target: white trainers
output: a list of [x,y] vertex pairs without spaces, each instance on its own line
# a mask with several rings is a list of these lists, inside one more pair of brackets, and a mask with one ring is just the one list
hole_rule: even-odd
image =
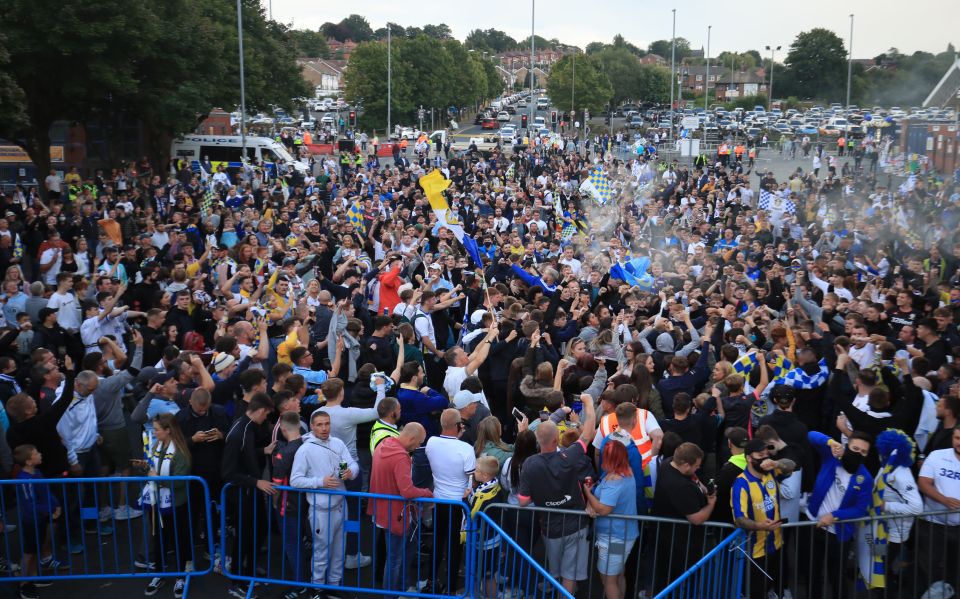
[[173,593],[175,599],[181,599],[183,596],[185,583],[184,579],[177,579],[174,586]]
[[132,508],[126,505],[123,505],[113,510],[113,518],[116,520],[126,520],[139,518],[143,515],[143,511]]
[[921,597],[921,599],[949,599],[955,596],[954,588],[949,584],[943,581],[936,581],[925,591]]
[[356,555],[346,555],[344,567],[346,569],[353,569],[364,568],[370,566],[372,562],[372,558],[370,556],[366,556],[361,553]]
[[99,522],[106,522],[114,518],[113,517],[114,511],[112,507],[108,506],[103,506],[99,511]]

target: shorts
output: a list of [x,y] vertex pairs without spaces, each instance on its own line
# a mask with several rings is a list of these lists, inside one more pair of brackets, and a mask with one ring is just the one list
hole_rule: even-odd
[[632,549],[636,539],[629,540],[617,539],[605,539],[596,541],[597,555],[597,567],[600,574],[608,576],[621,575],[624,571],[625,567],[625,563]]
[[587,580],[589,572],[588,562],[590,553],[587,539],[589,529],[585,528],[564,537],[544,539],[549,574],[555,578],[574,581]]
[[49,514],[40,513],[38,512],[34,521],[32,512],[29,516],[22,516],[21,521],[23,540],[22,554],[40,555],[42,546],[45,544],[49,522]]
[[121,472],[129,466],[131,457],[131,452],[127,428],[113,430],[100,432],[104,442],[99,446],[101,456],[101,464],[111,472]]

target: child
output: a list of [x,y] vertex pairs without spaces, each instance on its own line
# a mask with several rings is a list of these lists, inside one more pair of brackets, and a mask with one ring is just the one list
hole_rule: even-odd
[[[472,489],[467,499],[471,517],[483,510],[486,505],[505,502],[506,494],[499,483],[498,476],[500,468],[497,459],[492,456],[481,456],[477,460],[472,482]],[[479,540],[483,545],[483,553],[477,568],[484,573],[485,597],[497,597],[497,579],[496,575],[499,552],[500,540],[495,534],[488,538]],[[465,529],[461,532],[461,542],[466,543],[466,534]]]
[[[23,534],[23,558],[22,567],[25,576],[36,576],[38,572],[37,554],[46,554],[39,561],[40,567],[51,569],[62,569],[62,565],[52,557],[48,527],[50,520],[59,518],[61,511],[58,500],[47,484],[23,484],[17,486],[18,503]],[[14,451],[14,462],[21,467],[16,479],[28,480],[44,478],[43,474],[37,472],[37,468],[42,462],[42,456],[35,446],[30,444],[24,444],[16,447]],[[22,599],[37,599],[37,587],[50,586],[50,582],[26,582],[19,585],[19,594]]]
[[19,331],[16,341],[19,353],[24,356],[28,355],[32,351],[34,336],[35,335],[29,313],[21,312],[16,315],[17,327]]

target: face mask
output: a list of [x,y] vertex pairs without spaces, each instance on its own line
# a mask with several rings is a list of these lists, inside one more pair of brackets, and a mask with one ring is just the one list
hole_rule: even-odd
[[758,460],[756,459],[750,459],[750,463],[754,470],[759,471],[757,472],[761,472],[765,471],[761,468],[761,466],[764,461],[763,459]]
[[848,473],[852,474],[856,472],[863,463],[865,458],[861,455],[850,450],[846,449],[840,460],[842,466]]

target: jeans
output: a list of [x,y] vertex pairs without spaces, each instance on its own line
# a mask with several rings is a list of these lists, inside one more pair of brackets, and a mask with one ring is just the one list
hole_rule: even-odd
[[417,549],[408,540],[407,535],[397,535],[388,531],[380,531],[386,533],[387,546],[386,551],[387,562],[383,579],[383,588],[390,590],[405,590],[407,574],[410,570],[409,564],[418,557]]
[[[285,570],[291,574],[290,580],[301,582],[307,581],[310,570],[307,554],[303,549],[304,545],[303,541],[308,525],[306,514],[301,513],[296,509],[288,506],[282,515],[279,508],[274,508],[274,514],[277,520],[282,538],[282,542],[285,559]],[[292,503],[297,504],[294,499]]]

